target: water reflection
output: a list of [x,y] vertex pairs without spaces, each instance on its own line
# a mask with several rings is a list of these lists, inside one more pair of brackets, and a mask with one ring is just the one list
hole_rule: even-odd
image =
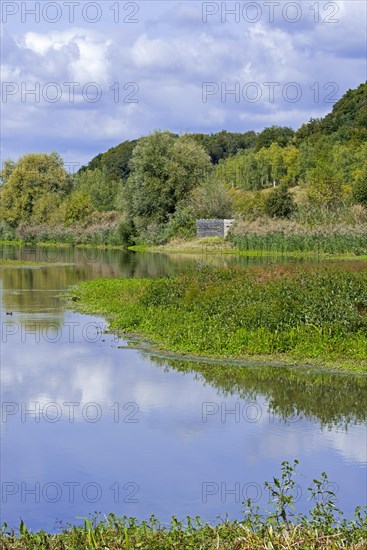
[[0,258],[37,262],[51,262],[47,267],[21,268],[6,267],[0,270],[0,278],[3,290],[2,297],[3,309],[16,314],[11,320],[26,326],[31,330],[35,322],[46,328],[51,323],[62,326],[64,305],[57,296],[66,289],[80,281],[98,278],[155,278],[179,273],[197,263],[216,263],[220,265],[228,265],[235,263],[245,266],[285,261],[284,258],[259,257],[213,256],[205,248],[202,254],[190,255],[172,255],[153,253],[140,253],[118,250],[101,250],[89,248],[81,249],[73,247],[53,248],[32,246],[20,247],[7,245],[0,248]]
[[66,305],[58,298],[59,294],[78,282],[98,278],[134,278],[149,277],[154,278],[177,273],[189,264],[181,258],[171,259],[168,255],[150,254],[142,254],[112,250],[104,251],[89,249],[78,249],[68,248],[53,249],[34,247],[14,247],[7,246],[2,248],[2,257],[6,258],[38,262],[47,261],[52,262],[47,267],[21,268],[7,267],[0,270],[0,277],[2,288],[2,309],[13,313],[11,321],[28,326],[30,331],[35,322],[46,328],[50,322],[60,326],[63,322],[63,312]]
[[[214,364],[163,358],[148,353],[126,348],[125,343],[114,336],[103,331],[108,327],[104,319],[68,312],[58,333],[21,330],[17,332],[3,327],[3,336],[5,360],[2,370],[3,393],[7,400],[16,400],[16,393],[21,390],[24,402],[64,402],[70,401],[84,403],[96,401],[107,410],[109,405],[118,400],[120,385],[132,382],[125,377],[130,370],[125,368],[127,359],[157,367],[166,377],[167,385],[154,388],[143,380],[139,381],[139,401],[144,402],[147,395],[151,407],[160,406],[168,397],[165,392],[169,387],[170,376],[188,377],[199,386],[209,388],[216,396],[216,404],[234,398],[249,405],[248,410],[237,410],[236,421],[259,422],[265,417],[272,421],[275,417],[285,425],[297,423],[303,419],[320,424],[322,428],[348,430],[351,426],[363,423],[367,418],[367,377],[313,372],[305,368],[242,366],[214,363]],[[213,411],[208,405],[207,416],[222,419],[221,411],[215,406]],[[113,362],[116,358],[121,359],[119,371]],[[265,410],[257,406],[259,400],[266,404]],[[66,377],[63,371],[66,365],[69,371]],[[183,402],[187,406],[187,398],[182,396]]]

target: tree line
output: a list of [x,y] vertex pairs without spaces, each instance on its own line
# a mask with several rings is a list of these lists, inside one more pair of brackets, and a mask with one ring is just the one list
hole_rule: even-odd
[[174,237],[190,237],[194,235],[196,218],[230,218],[253,219],[257,217],[292,218],[313,224],[321,211],[344,215],[356,206],[367,208],[367,83],[354,90],[349,90],[324,119],[312,119],[295,131],[288,127],[271,126],[260,132],[233,133],[224,131],[213,134],[189,134],[179,135],[159,130],[137,140],[127,141],[97,156],[75,174],[68,174],[58,153],[26,154],[16,162],[6,159],[1,170],[0,209],[2,234],[21,234],[24,227],[69,228],[69,236],[72,230],[102,225],[115,234],[115,240],[124,244],[147,242],[162,243]]

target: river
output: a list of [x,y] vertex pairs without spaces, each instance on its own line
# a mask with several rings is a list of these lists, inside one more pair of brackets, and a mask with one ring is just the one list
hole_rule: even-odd
[[[61,295],[73,284],[96,277],[156,277],[177,273],[198,261],[209,261],[209,257],[192,257],[86,249],[49,249],[5,246],[1,257],[52,262],[48,267],[0,268],[1,308],[1,520],[11,527],[18,527],[20,516],[31,530],[43,529],[54,532],[68,522],[75,523],[93,513],[125,515],[146,519],[153,514],[166,523],[173,514],[181,518],[198,515],[214,523],[219,517],[241,518],[244,500],[251,496],[262,511],[268,508],[268,494],[262,483],[278,475],[282,460],[299,459],[297,509],[302,512],[309,508],[307,486],[325,470],[341,507],[350,518],[356,505],[366,504],[366,461],[367,433],[366,377],[329,373],[313,369],[251,364],[244,366],[190,361],[157,354],[105,332],[106,320],[73,312]],[[238,261],[245,269],[249,260],[220,257],[213,260],[219,263]],[[257,262],[281,261],[277,259],[258,258]]]

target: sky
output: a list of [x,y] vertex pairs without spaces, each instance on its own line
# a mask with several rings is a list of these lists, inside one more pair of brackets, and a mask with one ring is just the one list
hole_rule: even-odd
[[236,132],[257,131],[272,125],[290,126],[296,129],[311,118],[324,116],[348,89],[355,88],[366,80],[367,4],[364,0],[308,1],[186,1],[166,0],[121,1],[117,0],[12,1],[1,2],[1,159],[16,158],[30,152],[60,152],[70,172],[74,171],[96,155],[126,140],[138,138],[158,129],[179,133],[192,132],[214,133],[223,129]]

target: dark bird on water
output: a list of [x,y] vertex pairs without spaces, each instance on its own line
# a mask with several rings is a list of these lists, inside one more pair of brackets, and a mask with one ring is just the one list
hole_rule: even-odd
[[9,316],[13,315],[13,312],[6,312],[6,315],[11,315]]

